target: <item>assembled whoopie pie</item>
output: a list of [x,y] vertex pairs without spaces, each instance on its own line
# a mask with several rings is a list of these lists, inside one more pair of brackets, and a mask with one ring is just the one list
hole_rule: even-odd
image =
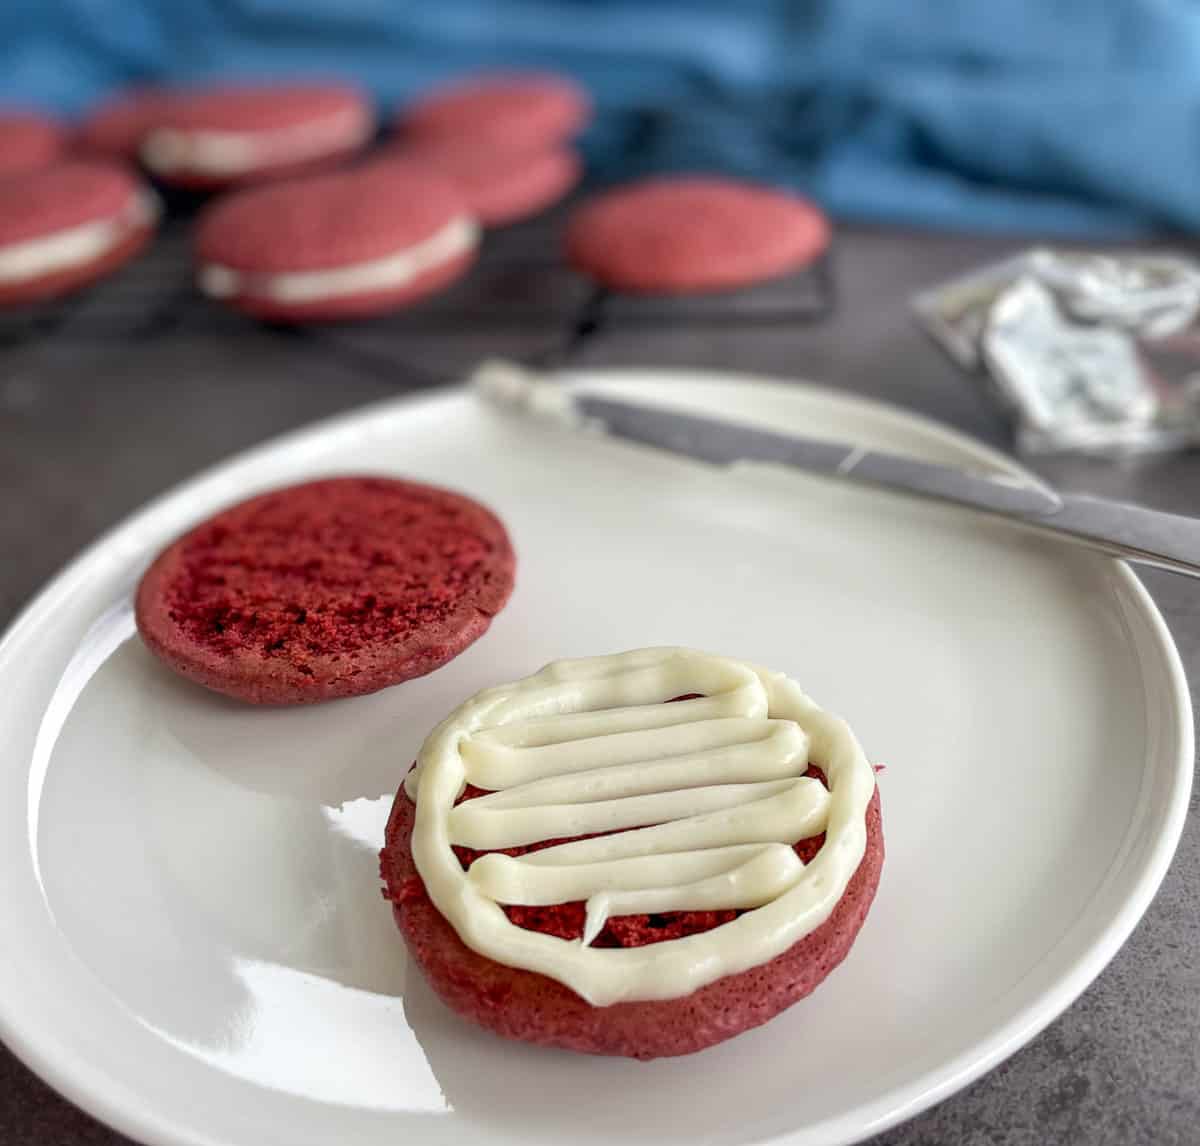
[[229,194],[207,208],[198,222],[195,244],[198,283],[205,293],[259,318],[298,323],[363,317],[410,305],[456,282],[476,258],[480,226],[454,182],[430,167],[409,162],[377,161],[354,169],[290,179]]
[[142,162],[160,181],[189,188],[212,189],[273,177],[332,162],[360,150],[371,138],[375,129],[374,111],[366,95],[347,84],[233,85],[177,90],[150,105],[151,124],[142,135],[139,151]]
[[0,179],[0,304],[23,305],[54,299],[96,281],[128,262],[147,244],[156,227],[160,210],[156,197],[128,167],[110,162],[71,160]]

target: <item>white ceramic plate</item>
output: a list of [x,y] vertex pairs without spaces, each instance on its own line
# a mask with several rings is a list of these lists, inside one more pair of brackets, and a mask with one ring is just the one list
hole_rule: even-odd
[[[1191,716],[1179,659],[1154,605],[1123,565],[959,513],[765,469],[723,474],[629,447],[517,424],[457,392],[381,406],[321,425],[246,455],[162,498],[91,548],[34,601],[0,648],[0,1031],[17,1052],[72,1100],[146,1142],[256,1146],[421,1146],[428,1143],[841,1143],[863,1138],[946,1096],[1012,1052],[1074,999],[1115,952],[1151,899],[1179,838],[1192,773]],[[413,973],[378,890],[376,854],[392,794],[430,724],[478,687],[524,675],[549,660],[673,642],[724,652],[789,671],[824,705],[848,717],[873,760],[888,764],[881,780],[888,855],[876,904],[848,960],[814,996],[762,1028],[700,1055],[642,1065],[505,1044],[448,1014]],[[264,487],[345,470],[382,470],[442,482],[487,500],[509,523],[520,559],[517,593],[485,638],[433,676],[365,698],[288,712],[243,708],[173,678],[134,637],[129,591],[154,550],[219,506]],[[735,377],[634,372],[580,375],[585,384],[641,400],[677,403],[955,462],[1002,469],[1003,459],[936,425],[831,392]]]

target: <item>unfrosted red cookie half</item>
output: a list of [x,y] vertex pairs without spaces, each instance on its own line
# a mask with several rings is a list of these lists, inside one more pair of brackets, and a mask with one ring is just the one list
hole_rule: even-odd
[[380,476],[347,476],[319,480],[264,493],[216,514],[167,547],[146,571],[135,596],[138,629],[148,648],[174,670],[207,688],[256,704],[301,704],[372,692],[439,668],[480,637],[511,595],[516,560],[505,527],[491,511],[468,497],[430,485]]
[[818,258],[829,245],[830,229],[826,217],[815,205],[789,192],[727,178],[682,176],[651,179],[605,192],[580,206],[569,221],[566,237],[567,258],[575,268],[609,288],[637,293],[668,294],[726,290],[749,286],[798,271]]

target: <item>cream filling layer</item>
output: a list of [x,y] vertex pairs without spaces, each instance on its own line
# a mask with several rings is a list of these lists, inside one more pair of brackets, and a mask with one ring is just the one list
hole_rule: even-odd
[[133,198],[126,210],[116,217],[85,223],[48,235],[0,247],[0,284],[14,284],[83,266],[100,258],[119,245],[134,231],[152,225],[157,219],[160,209],[157,197],[150,191],[140,191]]
[[[469,947],[501,963],[545,974],[565,984],[593,1005],[684,996],[713,981],[772,960],[828,919],[863,857],[866,844],[865,812],[875,787],[874,773],[848,726],[813,703],[791,679],[747,663],[680,648],[655,648],[552,664],[525,680],[479,693],[444,720],[427,739],[405,785],[417,804],[411,852],[431,899]],[[590,944],[610,916],[729,908],[743,910],[736,919],[706,932],[637,948],[594,949]],[[587,909],[583,939],[571,941],[518,928],[508,920],[501,905],[558,903],[583,899]],[[615,833],[553,846],[522,856],[484,855],[464,871],[451,846],[496,849],[599,832]],[[791,845],[825,831],[825,842],[810,863],[801,863]],[[824,770],[829,787],[804,776],[811,754]],[[492,792],[454,806],[467,783]],[[669,702],[691,692],[699,699]]]
[[478,242],[479,228],[473,219],[461,216],[442,227],[430,237],[391,255],[338,268],[273,274],[242,271],[224,265],[211,263],[200,266],[198,279],[201,290],[215,298],[245,296],[292,304],[316,302],[379,290],[402,287],[422,274],[473,249]]
[[275,130],[241,132],[160,128],[149,132],[142,146],[140,155],[148,168],[161,174],[183,171],[218,177],[235,177],[268,165],[296,163],[318,158],[334,150],[354,147],[366,141],[374,131],[374,122],[368,109],[356,107],[344,109],[322,119]]

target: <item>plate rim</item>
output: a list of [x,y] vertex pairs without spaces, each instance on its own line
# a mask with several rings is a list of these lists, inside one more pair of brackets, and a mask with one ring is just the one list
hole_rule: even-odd
[[[1053,1022],[1087,989],[1125,943],[1154,898],[1176,852],[1186,818],[1194,770],[1194,721],[1186,674],[1174,640],[1151,594],[1124,561],[1102,557],[1138,611],[1169,688],[1176,753],[1170,776],[1170,802],[1129,893],[1092,941],[1035,999],[962,1052],[863,1105],[809,1126],[752,1140],[757,1143],[784,1146],[827,1133],[846,1146],[872,1137],[942,1102],[999,1065]],[[301,425],[212,463],[136,507],[79,551],[43,584],[0,633],[0,672],[20,638],[69,594],[101,554],[152,528],[159,519],[185,517],[187,503],[213,486],[254,468],[266,457],[311,440],[315,442],[427,405],[449,404],[471,394],[470,381],[389,397]],[[230,1146],[226,1139],[178,1130],[132,1094],[127,1105],[114,1092],[120,1083],[83,1056],[15,1014],[8,990],[0,993],[0,1038],[14,1055],[63,1097],[120,1133],[151,1146]],[[743,384],[784,394],[800,394],[885,420],[948,444],[998,471],[1041,486],[1041,479],[1002,451],[935,418],[877,399],[804,380],[717,368],[613,366],[575,366],[559,372],[565,385],[582,388],[641,378],[660,384]],[[863,1114],[879,1108],[878,1117],[864,1123]]]

